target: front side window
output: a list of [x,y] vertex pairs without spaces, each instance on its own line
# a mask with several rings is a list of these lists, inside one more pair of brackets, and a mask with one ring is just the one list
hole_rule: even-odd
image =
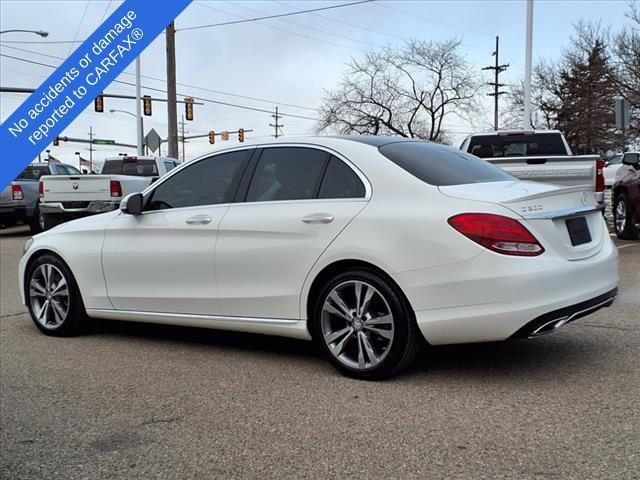
[[401,167],[408,172],[426,183],[436,186],[441,186],[516,180],[515,178],[503,170],[474,156],[452,148],[428,142],[401,141],[381,146],[379,150],[384,156]]
[[361,198],[365,196],[365,186],[353,170],[342,161],[335,157],[332,157],[328,165],[319,191],[318,198],[324,199],[339,198]]
[[248,156],[248,150],[243,150],[216,155],[200,161],[186,167],[162,183],[150,193],[145,210],[157,210],[204,205],[213,205],[231,202],[243,166]]
[[165,171],[168,172],[170,171],[177,166],[175,162],[171,161],[164,161],[164,163]]
[[312,199],[316,196],[324,170],[330,154],[324,151],[309,148],[291,147],[264,148],[256,167],[246,197],[246,202],[297,200]]

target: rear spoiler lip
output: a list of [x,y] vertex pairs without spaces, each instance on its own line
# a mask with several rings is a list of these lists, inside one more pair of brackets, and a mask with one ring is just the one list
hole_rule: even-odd
[[519,213],[522,217],[528,220],[545,219],[564,219],[596,212],[600,213],[601,209],[594,206],[588,206],[590,207],[575,208],[545,212],[523,213]]

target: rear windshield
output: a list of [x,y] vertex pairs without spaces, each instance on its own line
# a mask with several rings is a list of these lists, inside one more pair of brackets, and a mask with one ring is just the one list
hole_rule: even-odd
[[379,150],[384,156],[424,182],[436,186],[442,186],[516,180],[513,176],[497,167],[464,152],[445,146],[424,142],[404,142],[390,143],[380,147]]
[[156,163],[154,159],[131,159],[125,158],[121,160],[106,160],[102,172],[104,174],[118,174],[136,176],[153,176],[158,174]]
[[480,135],[471,138],[467,150],[467,152],[482,158],[524,156],[567,155],[567,150],[560,134],[548,134],[498,135]]
[[50,174],[49,167],[47,166],[30,166],[20,173],[16,180],[38,180],[41,176]]

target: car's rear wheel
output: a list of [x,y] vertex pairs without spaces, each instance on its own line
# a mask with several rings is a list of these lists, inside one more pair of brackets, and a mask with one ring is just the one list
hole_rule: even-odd
[[617,236],[621,239],[635,240],[640,238],[640,231],[635,226],[629,208],[628,199],[626,193],[621,193],[616,196],[613,209],[614,227]]
[[25,290],[29,312],[35,324],[44,334],[54,336],[70,336],[80,333],[87,323],[87,319],[84,307],[77,284],[71,272],[64,262],[57,257],[49,254],[45,254],[36,259],[30,266],[25,279]]
[[336,276],[326,283],[317,297],[313,311],[312,326],[314,340],[325,353],[333,365],[344,374],[355,378],[374,380],[386,378],[400,372],[409,365],[414,358],[421,344],[421,337],[416,324],[413,313],[399,289],[389,280],[372,271],[358,269],[345,272]]

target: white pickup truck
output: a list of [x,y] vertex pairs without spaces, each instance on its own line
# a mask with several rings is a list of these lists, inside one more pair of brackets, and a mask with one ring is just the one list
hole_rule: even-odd
[[45,230],[65,221],[84,216],[111,211],[117,208],[122,198],[130,193],[140,192],[157,179],[175,167],[178,163],[175,159],[166,157],[120,156],[121,157],[106,158],[100,175],[62,175],[41,177],[39,185],[40,210],[42,221],[41,227]]
[[556,130],[533,131],[495,131],[470,135],[461,144],[460,149],[479,157],[501,168],[520,179],[570,186],[590,186],[595,194],[596,201],[600,208],[604,208],[604,191],[605,185],[603,171],[605,163],[599,155],[574,155],[561,132]]

